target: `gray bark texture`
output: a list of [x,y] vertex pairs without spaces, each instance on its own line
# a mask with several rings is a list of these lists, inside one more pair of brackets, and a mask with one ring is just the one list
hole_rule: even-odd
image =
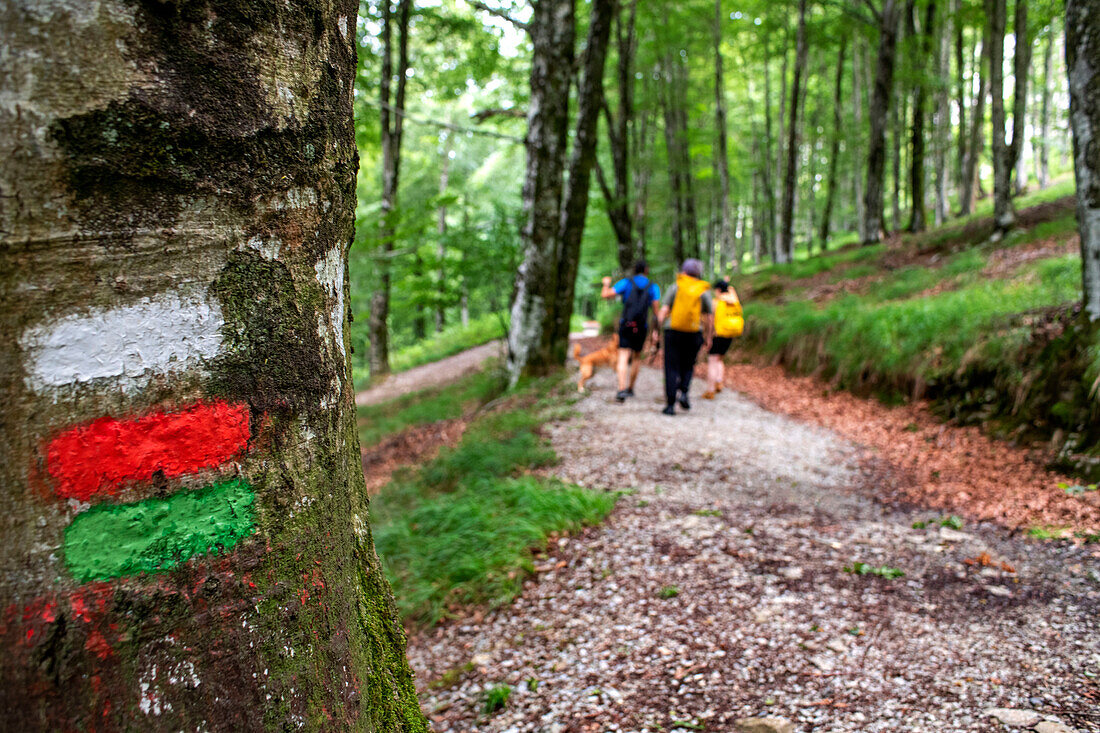
[[[1013,172],[1019,173],[1025,171],[1021,161],[1026,133],[1027,91],[1030,72],[1032,52],[1032,41],[1028,27],[1028,0],[1016,0],[1014,23],[1014,92],[1013,115],[1013,135],[1008,151],[1009,177],[1013,179]],[[1025,174],[1020,185],[1013,184],[1013,194],[1027,183]]]
[[793,257],[793,228],[797,174],[797,161],[800,143],[799,136],[799,114],[801,110],[800,99],[808,52],[806,37],[806,20],[807,0],[799,0],[799,9],[796,42],[796,54],[791,95],[791,110],[787,135],[784,188],[779,245],[777,251],[777,262],[784,263],[792,262]]
[[1066,56],[1070,95],[1070,119],[1073,136],[1074,163],[1077,188],[1077,216],[1080,235],[1083,278],[1083,310],[1092,322],[1100,322],[1100,0],[1066,0]]
[[990,34],[990,82],[992,137],[991,149],[994,173],[994,214],[995,238],[999,238],[1014,224],[1015,216],[1012,206],[1011,149],[1006,140],[1006,116],[1003,92],[1004,39],[1007,19],[1006,0],[986,0],[986,5]]
[[717,132],[717,145],[716,160],[719,178],[719,219],[717,245],[724,275],[724,260],[728,255],[734,263],[734,271],[740,271],[740,253],[735,251],[730,210],[730,184],[728,150],[728,138],[723,61],[721,45],[722,41],[721,27],[723,20],[720,0],[716,0],[715,5],[714,45],[715,59],[715,121]]
[[838,177],[838,167],[840,152],[840,141],[843,133],[842,126],[842,95],[847,43],[847,38],[842,36],[838,51],[833,100],[833,130],[826,181],[827,193],[819,231],[819,236],[821,251],[826,250],[830,233],[832,214],[837,190],[840,184]]
[[[287,4],[211,0],[183,3],[65,0],[0,3],[0,161],[0,525],[0,730],[426,730],[405,656],[405,635],[373,547],[356,431],[347,328],[347,249],[352,237],[357,161],[352,125],[357,3],[340,0]],[[172,439],[160,428],[187,419],[191,427]],[[103,454],[92,434],[114,444],[120,455]]]
[[925,10],[925,17],[919,31],[916,26],[916,7],[911,5],[909,19],[912,30],[913,42],[918,49],[917,58],[918,78],[915,92],[911,131],[910,183],[910,219],[907,229],[911,232],[923,232],[927,225],[925,186],[926,177],[925,164],[925,124],[928,85],[924,67],[932,53],[932,44],[934,29],[936,6],[935,0],[928,0]]
[[1044,48],[1043,61],[1043,84],[1041,92],[1041,102],[1038,162],[1038,180],[1040,188],[1046,188],[1050,183],[1049,152],[1050,144],[1049,140],[1050,130],[1052,86],[1053,50],[1055,33],[1052,22]]
[[989,88],[988,62],[990,49],[989,31],[988,24],[983,31],[982,47],[976,72],[979,76],[979,86],[974,103],[964,168],[960,191],[960,215],[965,216],[972,213],[978,174],[978,162],[983,149],[983,129],[985,122],[985,101]]
[[574,58],[575,22],[574,0],[536,0],[529,26],[529,33],[533,48],[530,73],[530,96],[526,142],[527,162],[522,196],[524,221],[520,234],[523,245],[523,261],[518,269],[508,337],[509,345],[508,367],[513,382],[524,374],[545,371],[564,360],[564,346],[559,360],[551,343],[558,290],[559,232],[563,193],[563,173],[566,161],[569,114],[568,104]]
[[862,223],[861,237],[863,244],[874,244],[882,240],[884,225],[884,203],[887,117],[890,107],[895,67],[898,23],[900,14],[895,0],[885,0],[880,16],[880,35],[874,82],[869,113],[870,129],[867,182],[864,190],[865,217]]
[[[412,0],[400,0],[396,21],[398,28],[398,60],[396,71],[393,66],[392,27],[393,22],[391,0],[382,0],[382,30],[383,50],[380,87],[380,126],[382,151],[381,242],[381,255],[378,259],[378,281],[371,295],[369,322],[370,341],[369,350],[369,366],[372,377],[389,374],[389,331],[388,324],[391,284],[391,256],[394,250],[397,222],[397,206],[408,62],[408,29]],[[394,93],[392,85],[395,78],[397,86]]]

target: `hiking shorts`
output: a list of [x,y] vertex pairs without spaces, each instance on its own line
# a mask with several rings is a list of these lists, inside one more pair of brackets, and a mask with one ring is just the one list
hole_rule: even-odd
[[630,322],[620,322],[618,334],[618,344],[619,348],[629,349],[635,353],[643,351],[648,333],[647,328],[645,324],[637,324],[632,321]]
[[733,339],[730,337],[724,337],[714,336],[712,339],[710,348],[707,354],[714,355],[724,356],[728,351],[731,346]]

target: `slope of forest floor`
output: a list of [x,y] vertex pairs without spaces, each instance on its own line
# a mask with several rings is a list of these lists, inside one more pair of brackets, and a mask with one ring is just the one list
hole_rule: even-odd
[[[727,391],[672,418],[661,416],[659,371],[643,368],[637,399],[615,405],[611,373],[599,372],[592,393],[574,405],[578,415],[546,426],[558,463],[540,471],[585,487],[628,492],[602,525],[559,538],[535,558],[534,574],[513,604],[488,611],[481,609],[411,636],[409,654],[420,684],[422,704],[437,731],[584,731],[731,730],[737,718],[777,714],[805,731],[987,731],[1000,729],[988,710],[1007,707],[1073,726],[1063,730],[1100,731],[1100,560],[1093,544],[1039,541],[1005,527],[1062,519],[1055,502],[1029,508],[1029,516],[986,510],[981,490],[969,504],[950,504],[906,487],[927,484],[935,472],[962,487],[997,465],[967,467],[957,456],[981,457],[985,439],[948,426],[938,433],[918,415],[879,415],[873,410],[852,415],[862,435],[812,424],[842,410],[828,402],[821,385],[750,366],[733,369],[729,378],[749,395]],[[887,418],[916,441],[894,453],[880,449],[870,437]],[[917,448],[932,461],[924,472],[901,459]],[[1058,477],[1027,474],[1014,479],[1044,485]],[[1007,463],[999,479],[1009,483],[1020,464]]]
[[875,395],[891,403],[927,398],[938,415],[962,424],[977,424],[999,437],[1044,449],[1046,461],[1089,482],[1100,479],[1100,334],[1080,317],[1080,257],[1072,197],[1058,197],[1050,189],[1021,204],[1017,229],[1001,242],[991,243],[992,219],[976,217],[919,235],[896,236],[876,247],[851,247],[792,264],[767,268],[737,281],[746,305],[746,334],[739,344],[747,354],[761,354],[795,372],[814,375],[861,395]]

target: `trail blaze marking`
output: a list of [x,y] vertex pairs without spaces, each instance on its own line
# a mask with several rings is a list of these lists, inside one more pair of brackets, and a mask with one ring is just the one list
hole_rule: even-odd
[[179,412],[171,413],[160,412],[129,420],[105,417],[66,431],[52,440],[47,449],[47,470],[57,482],[56,492],[59,496],[87,501],[96,496],[114,494],[124,482],[151,480],[158,471],[171,478],[218,466],[245,450],[250,436],[250,415],[247,405],[218,401],[210,403],[199,403]]
[[147,373],[168,374],[186,371],[217,355],[221,351],[224,320],[219,305],[208,302],[200,292],[174,291],[141,300],[137,303],[113,309],[94,309],[87,313],[75,314],[26,330],[20,338],[20,346],[27,355],[27,386],[36,391],[106,378],[124,378],[120,385],[125,392],[145,385]]
[[229,549],[253,531],[255,493],[246,481],[235,479],[188,492],[182,492],[166,498],[155,498],[124,505],[97,505],[77,516],[64,532],[65,561],[70,571],[79,582],[108,579],[145,572],[156,572],[170,569],[197,555]]

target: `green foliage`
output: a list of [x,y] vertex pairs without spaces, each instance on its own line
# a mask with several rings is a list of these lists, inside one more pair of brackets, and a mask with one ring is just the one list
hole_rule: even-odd
[[413,427],[460,417],[476,406],[487,402],[504,392],[506,385],[506,376],[497,368],[491,367],[463,377],[453,383],[408,394],[384,403],[357,407],[357,414],[360,442],[363,447],[373,446],[383,438]]
[[939,524],[941,527],[945,527],[956,530],[960,530],[963,526],[964,522],[961,518],[955,515],[950,515],[950,516],[939,519]]
[[[459,446],[443,451],[439,457],[417,471],[398,476],[372,503],[372,522],[376,547],[382,558],[402,615],[410,621],[431,626],[447,616],[452,606],[482,603],[496,605],[508,602],[518,592],[526,573],[532,569],[530,549],[542,545],[550,532],[571,531],[599,522],[613,507],[617,497],[523,474],[524,470],[548,464],[555,456],[536,433],[541,418],[526,408],[484,416],[470,426]],[[535,384],[532,392],[546,386]]]
[[674,585],[669,585],[661,588],[658,592],[658,597],[662,599],[670,599],[679,595],[680,589]]
[[512,693],[512,689],[509,685],[503,684],[499,684],[486,689],[483,694],[483,705],[482,709],[484,714],[489,715],[499,711],[505,707]]
[[870,575],[878,576],[889,580],[905,576],[905,572],[895,567],[885,566],[875,567],[865,563],[857,561],[843,568],[843,572],[861,576]]

